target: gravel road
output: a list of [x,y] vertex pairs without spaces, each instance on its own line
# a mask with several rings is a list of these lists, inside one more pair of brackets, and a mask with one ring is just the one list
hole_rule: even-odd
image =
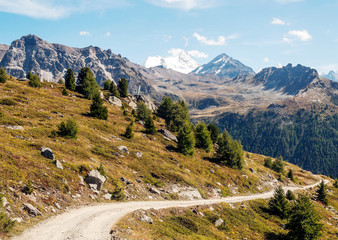
[[[127,214],[139,209],[148,209],[152,208],[157,209],[175,207],[188,207],[198,205],[205,205],[223,202],[230,203],[240,202],[257,199],[265,199],[273,197],[273,190],[268,192],[243,196],[235,196],[218,199],[179,201],[134,201],[119,203],[102,204],[93,206],[87,206],[76,209],[73,209],[44,221],[25,231],[21,235],[11,238],[14,240],[80,240],[107,240],[111,238],[109,233],[113,225],[116,224],[119,219]],[[289,190],[294,191],[294,190],[310,188],[320,184],[318,183],[304,187],[284,187],[285,191]]]

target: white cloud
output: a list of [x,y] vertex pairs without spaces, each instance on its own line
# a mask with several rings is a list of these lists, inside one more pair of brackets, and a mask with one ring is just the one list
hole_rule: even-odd
[[306,30],[291,30],[293,31],[289,31],[283,38],[283,41],[290,44],[294,41],[297,40],[304,42],[306,42],[312,40],[312,37],[310,33]]
[[98,0],[94,1],[86,0],[61,0],[57,1],[53,0],[0,0],[0,12],[5,12],[22,15],[34,18],[41,19],[49,19],[54,20],[66,17],[75,12],[86,12],[90,11],[103,10],[111,8],[125,6],[129,0]]
[[201,52],[197,50],[190,50],[192,51],[188,51],[188,54],[193,57],[198,58],[208,58],[208,54],[207,54],[203,52]]
[[189,44],[189,38],[185,37],[183,37],[184,42],[185,41],[184,45],[186,48]]
[[278,68],[282,68],[283,67],[282,64],[278,63],[276,67]]
[[204,44],[211,46],[222,46],[227,44],[227,40],[236,38],[236,35],[232,35],[227,37],[223,36],[218,36],[217,40],[209,39],[206,37],[199,34],[195,32],[193,35],[197,40]]
[[111,33],[110,32],[106,32],[105,36],[108,37],[112,36],[111,35]]
[[90,33],[86,31],[80,31],[79,35],[80,33],[80,36],[90,36]]
[[268,63],[269,62],[269,58],[267,57],[265,57],[263,61],[263,63]]
[[180,9],[185,10],[198,9],[210,8],[218,6],[223,1],[219,0],[146,0],[149,2],[155,5],[160,7],[171,8]]
[[288,23],[278,18],[274,18],[271,22],[271,24],[278,25],[290,25]]

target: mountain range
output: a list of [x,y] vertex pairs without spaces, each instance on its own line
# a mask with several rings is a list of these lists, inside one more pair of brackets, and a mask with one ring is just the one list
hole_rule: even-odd
[[[338,107],[338,83],[325,78],[320,77],[317,70],[300,65],[294,66],[290,64],[281,68],[272,67],[264,69],[257,74],[249,67],[225,54],[221,54],[208,63],[191,70],[195,67],[190,57],[182,52],[176,52],[176,61],[159,57],[148,61],[148,68],[134,63],[110,50],[103,50],[98,47],[75,48],[62,45],[50,43],[34,35],[28,35],[14,41],[10,46],[0,45],[0,66],[4,67],[8,74],[21,79],[30,71],[39,74],[43,80],[52,81],[57,81],[64,76],[67,69],[72,68],[76,74],[82,67],[87,66],[91,68],[96,77],[97,82],[102,85],[104,79],[110,79],[116,82],[124,76],[128,81],[130,93],[135,93],[140,85],[142,94],[148,94],[160,102],[163,96],[169,96],[175,100],[184,99],[189,106],[191,119],[195,122],[204,121],[217,123],[219,127],[228,129],[230,134],[241,140],[247,150],[277,157],[281,155],[291,161],[295,158],[298,164],[316,172],[320,172],[337,176],[337,164],[332,154],[338,155],[337,144],[338,139],[336,126]],[[318,124],[312,130],[319,134],[316,138],[322,142],[314,144],[321,148],[319,155],[310,146],[315,143],[303,141],[314,133],[305,133],[304,129],[311,129],[312,124]],[[187,74],[173,70],[172,63],[177,63],[177,59],[187,65],[175,67],[191,71]],[[330,162],[322,169],[323,164],[309,164],[308,156],[317,155],[315,162]],[[303,116],[305,110],[308,122],[304,123],[302,118],[297,118],[293,116]],[[301,148],[309,149],[308,153],[302,157]],[[323,134],[325,129],[332,129],[333,134]],[[330,118],[327,126],[323,122],[326,118]],[[265,114],[272,114],[274,118],[267,118]],[[331,144],[333,149],[323,149]],[[277,135],[272,138],[272,132]],[[276,125],[270,126],[271,121]],[[273,149],[270,147],[278,143]],[[303,124],[297,125],[297,121]],[[261,129],[255,129],[259,125]]]
[[335,71],[331,71],[327,74],[323,74],[322,77],[325,78],[338,82],[338,73],[335,72]]

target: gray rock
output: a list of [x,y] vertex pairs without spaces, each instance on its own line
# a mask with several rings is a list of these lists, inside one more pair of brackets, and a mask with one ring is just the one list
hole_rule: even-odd
[[216,172],[212,169],[208,170],[210,171],[210,173],[214,174]]
[[149,190],[149,192],[155,194],[159,195],[162,193],[160,191],[155,188],[150,187]]
[[32,205],[28,203],[24,203],[23,206],[24,206],[23,209],[28,212],[31,216],[35,217],[39,215],[42,215],[41,211],[36,208]]
[[117,107],[122,107],[122,101],[118,98],[114,96],[110,96],[108,100],[108,102],[112,105],[119,106]]
[[159,129],[158,132],[162,134],[167,138],[173,141],[178,142],[177,138],[169,131],[165,129]]
[[148,108],[150,110],[153,112],[155,112],[157,110],[157,106],[155,105],[153,99],[152,101],[151,97],[144,95],[135,95],[136,101],[139,102],[144,102],[145,104]]
[[112,194],[108,193],[107,192],[104,196],[103,194],[103,198],[107,200],[111,200]]
[[125,146],[119,146],[118,149],[123,152],[129,154],[129,151],[127,147]]
[[136,157],[141,158],[143,155],[143,153],[141,152],[137,152],[135,153]]
[[0,127],[4,127],[12,130],[23,130],[25,129],[21,126],[17,126],[7,125],[0,125]]
[[41,151],[41,155],[46,158],[53,160],[55,160],[55,157],[53,152],[50,148],[42,147]]
[[119,179],[127,185],[132,185],[133,183],[127,179],[123,177],[122,177]]
[[223,226],[221,225],[225,222],[221,219],[219,219],[215,221],[214,225],[217,227]]
[[150,223],[148,224],[153,224],[153,219],[145,214],[142,214],[139,219],[140,220],[143,222]]
[[58,203],[54,203],[54,206],[59,210],[63,209],[62,208]]
[[59,160],[55,160],[54,164],[55,164],[56,167],[63,170],[63,166]]
[[86,181],[87,184],[93,184],[97,186],[97,190],[100,190],[102,186],[106,180],[106,177],[102,176],[97,170],[93,170],[88,173],[88,174],[85,181]]
[[128,104],[129,106],[135,110],[137,109],[137,105],[134,101],[130,101]]
[[78,176],[80,180],[80,183],[78,183],[82,186],[85,186],[84,180],[82,176],[78,175],[80,176]]
[[4,197],[2,199],[2,203],[3,207],[7,207],[6,206],[8,203],[7,199]]
[[250,168],[249,169],[252,173],[256,174],[256,171],[254,169]]

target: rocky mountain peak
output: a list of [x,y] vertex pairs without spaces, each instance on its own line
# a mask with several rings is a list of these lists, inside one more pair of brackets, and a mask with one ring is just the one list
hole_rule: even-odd
[[328,74],[323,74],[322,77],[325,78],[329,79],[330,80],[338,82],[338,73],[334,72],[336,71],[331,70]]
[[257,84],[263,84],[266,90],[271,90],[281,91],[286,94],[291,95],[296,95],[300,90],[304,89],[312,83],[315,79],[319,79],[319,73],[314,69],[300,65],[300,64],[294,67],[289,62],[289,64],[281,68],[272,67],[263,69],[263,70],[254,76],[253,82]]
[[219,55],[212,60],[208,63],[201,66],[192,71],[193,74],[202,75],[206,74],[219,76],[220,77],[235,78],[241,75],[251,75],[255,74],[253,70],[249,67],[245,66],[244,64],[239,61],[228,56],[228,55],[224,53]]

